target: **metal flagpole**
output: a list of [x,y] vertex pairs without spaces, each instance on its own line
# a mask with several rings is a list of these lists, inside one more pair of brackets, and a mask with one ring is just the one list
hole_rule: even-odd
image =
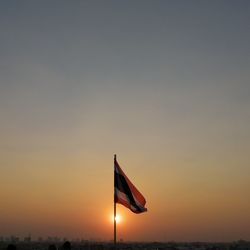
[[114,249],[116,250],[116,205],[115,190],[115,167],[116,155],[114,155]]

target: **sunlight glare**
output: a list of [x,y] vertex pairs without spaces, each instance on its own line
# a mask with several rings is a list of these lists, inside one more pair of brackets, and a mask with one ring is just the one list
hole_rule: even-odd
[[[116,214],[116,218],[115,216],[116,223],[120,223],[122,220],[122,218],[120,214]],[[112,214],[111,218],[112,224],[114,221],[114,217]]]

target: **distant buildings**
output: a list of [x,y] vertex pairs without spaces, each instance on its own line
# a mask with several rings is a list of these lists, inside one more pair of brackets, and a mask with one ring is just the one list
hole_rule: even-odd
[[[208,242],[188,242],[184,243],[172,242],[153,242],[149,243],[141,242],[125,242],[121,241],[117,243],[117,250],[250,250],[250,241],[239,240],[234,242],[216,243]],[[15,244],[18,250],[48,250],[49,245],[53,244],[60,250],[64,239],[62,239],[56,236],[54,237],[49,236],[46,240],[40,237],[36,240],[32,241],[31,235],[24,237],[23,240],[16,236],[10,235],[12,236],[6,237],[0,236],[0,249],[5,250],[10,243]],[[72,250],[114,250],[113,242],[100,242],[76,239],[72,242],[71,240]]]

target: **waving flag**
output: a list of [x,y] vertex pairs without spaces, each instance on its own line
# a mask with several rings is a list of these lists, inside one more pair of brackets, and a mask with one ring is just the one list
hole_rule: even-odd
[[117,161],[115,155],[114,160],[114,177],[115,175],[114,182],[115,188],[114,199],[115,203],[119,203],[130,209],[132,212],[137,213],[141,213],[147,211],[147,208],[145,208],[146,201],[144,197],[143,196],[131,182],[125,174],[119,165]]

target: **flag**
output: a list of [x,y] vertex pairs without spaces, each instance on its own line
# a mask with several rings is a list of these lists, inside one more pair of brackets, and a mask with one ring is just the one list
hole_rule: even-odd
[[115,203],[119,203],[130,209],[131,211],[135,213],[139,213],[146,212],[148,208],[145,208],[146,201],[142,194],[141,194],[128,178],[123,171],[119,165],[117,161],[115,155],[114,160],[114,201]]

